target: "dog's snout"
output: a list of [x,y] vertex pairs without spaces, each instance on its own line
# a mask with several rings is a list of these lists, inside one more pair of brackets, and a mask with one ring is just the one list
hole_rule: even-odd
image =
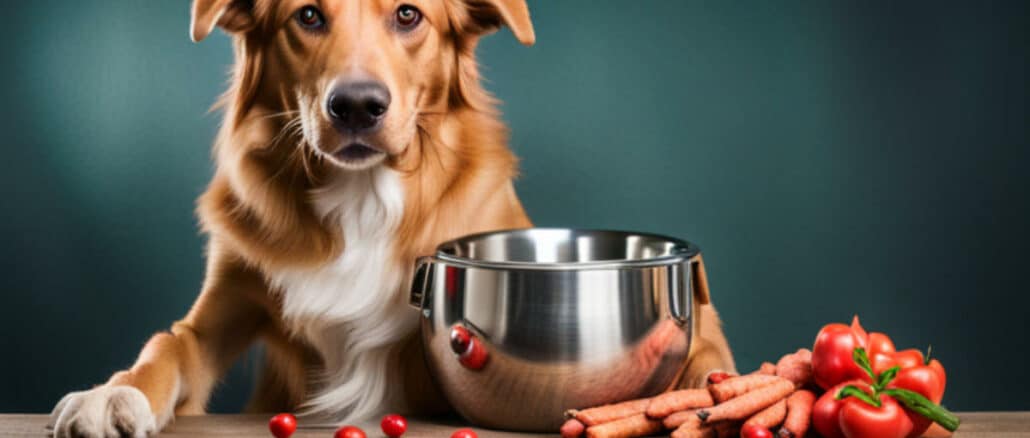
[[352,131],[364,131],[378,128],[388,109],[391,101],[390,91],[381,83],[376,81],[344,82],[334,88],[330,93],[327,99],[327,112],[336,126]]

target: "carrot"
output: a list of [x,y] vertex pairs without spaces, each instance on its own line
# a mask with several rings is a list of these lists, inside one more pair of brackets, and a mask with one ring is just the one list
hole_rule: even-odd
[[685,424],[691,424],[695,427],[699,427],[701,423],[696,410],[691,409],[674,413],[664,418],[663,425],[668,429],[675,429]]
[[751,374],[775,375],[776,375],[776,365],[770,362],[763,362],[760,366],[760,368]]
[[749,418],[745,421],[744,426],[752,425],[767,429],[771,429],[783,423],[784,419],[787,414],[787,403],[785,399],[779,401],[760,411]]
[[755,389],[772,383],[782,379],[778,377],[760,374],[752,374],[748,375],[729,378],[721,383],[709,385],[708,389],[716,403],[721,403],[737,396],[751,391]]
[[643,398],[619,403],[590,408],[582,410],[571,410],[566,412],[567,417],[575,418],[588,427],[644,413],[652,400],[649,398]]
[[646,417],[642,412],[628,417],[605,423],[591,426],[586,429],[586,434],[587,438],[626,438],[647,436],[660,432],[663,428],[663,423],[659,420],[653,420]]
[[812,371],[811,362],[812,352],[803,348],[794,353],[783,356],[778,362],[775,367],[775,375],[785,378],[794,382],[797,387],[803,386],[809,383],[812,378]]
[[710,392],[706,389],[683,389],[664,393],[653,398],[646,410],[647,417],[656,418],[663,418],[675,412],[693,408],[709,407],[714,405]]
[[787,412],[786,418],[781,428],[778,432],[778,436],[782,438],[801,438],[806,434],[810,426],[812,409],[817,397],[813,392],[806,390],[799,390],[789,396],[786,402]]
[[710,426],[691,427],[685,424],[684,424],[671,433],[670,438],[716,438],[716,431],[714,427],[709,425]]
[[561,426],[560,430],[560,434],[562,438],[576,438],[581,436],[584,432],[585,428],[584,424],[574,418],[568,420]]
[[699,409],[696,415],[704,422],[712,422],[724,420],[741,420],[749,417],[788,396],[795,390],[794,385],[791,381],[774,376],[775,382],[746,393],[710,408]]

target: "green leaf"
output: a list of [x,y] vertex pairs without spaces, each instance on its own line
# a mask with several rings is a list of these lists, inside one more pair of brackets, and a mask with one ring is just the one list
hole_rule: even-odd
[[837,400],[841,400],[847,397],[855,397],[870,405],[877,407],[881,407],[881,403],[879,399],[867,393],[855,385],[847,385],[838,392],[835,397]]
[[895,366],[891,368],[878,375],[874,387],[875,392],[880,392],[895,378],[897,374],[900,370],[900,366]]
[[957,416],[946,409],[934,403],[918,393],[910,390],[898,388],[892,388],[882,392],[894,398],[906,408],[923,416],[939,424],[946,429],[953,432],[958,428],[960,421]]
[[874,383],[877,379],[871,368],[870,362],[867,354],[864,348],[858,347],[853,350],[853,359],[855,363],[867,373],[871,379]]

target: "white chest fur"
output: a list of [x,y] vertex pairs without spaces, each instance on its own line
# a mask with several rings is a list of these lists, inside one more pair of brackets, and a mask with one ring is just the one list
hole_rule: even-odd
[[403,192],[397,174],[383,165],[366,171],[341,173],[334,181],[312,194],[316,211],[329,223],[340,224],[344,239],[344,250],[339,258],[317,269],[274,272],[269,277],[282,293],[284,319],[292,332],[309,343],[322,355],[326,368],[316,377],[318,390],[305,406],[309,413],[327,416],[338,422],[368,417],[386,409],[399,409],[397,360],[392,360],[399,343],[414,330],[417,322],[417,312],[407,304],[402,290],[408,271],[394,255],[395,234],[404,210]]

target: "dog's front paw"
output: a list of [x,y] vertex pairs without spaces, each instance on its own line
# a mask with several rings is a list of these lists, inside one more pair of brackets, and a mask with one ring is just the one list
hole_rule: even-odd
[[50,424],[54,438],[145,437],[156,432],[156,421],[146,397],[139,389],[129,386],[100,386],[90,390],[70,393],[60,400],[51,414]]

